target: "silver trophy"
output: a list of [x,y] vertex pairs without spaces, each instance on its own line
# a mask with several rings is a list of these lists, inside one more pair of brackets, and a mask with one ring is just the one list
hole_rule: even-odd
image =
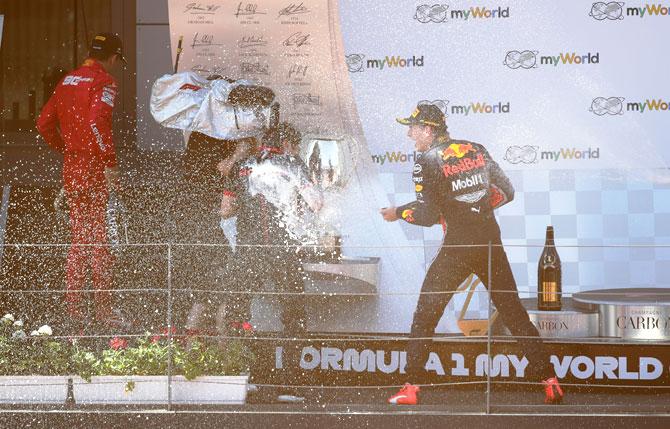
[[[349,137],[320,137],[307,137],[302,140],[300,154],[308,169],[310,180],[324,191],[324,200],[334,200],[341,196],[354,173],[358,157],[356,141]],[[323,261],[335,262],[341,260],[341,251],[342,239],[338,226],[326,219],[320,219],[317,234],[317,253]]]
[[355,169],[356,151],[356,146],[354,141],[349,138],[331,138],[317,137],[315,138],[308,138],[303,141],[301,151],[301,155],[308,168],[312,181],[323,189],[344,189]]

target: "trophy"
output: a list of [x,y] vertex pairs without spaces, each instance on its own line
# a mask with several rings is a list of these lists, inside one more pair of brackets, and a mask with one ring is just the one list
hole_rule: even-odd
[[[356,142],[349,136],[333,137],[314,136],[303,139],[300,154],[307,167],[310,180],[322,190],[325,207],[336,207],[355,169],[355,161],[358,155]],[[342,237],[337,224],[326,209],[317,222],[316,241],[316,253],[323,262],[337,262],[341,260],[341,253]]]

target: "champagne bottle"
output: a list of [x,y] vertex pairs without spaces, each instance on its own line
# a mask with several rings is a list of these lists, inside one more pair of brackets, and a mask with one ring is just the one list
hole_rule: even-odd
[[553,226],[547,226],[545,246],[541,255],[538,267],[538,310],[550,310],[557,311],[561,309],[561,267],[560,258],[554,244],[554,231]]

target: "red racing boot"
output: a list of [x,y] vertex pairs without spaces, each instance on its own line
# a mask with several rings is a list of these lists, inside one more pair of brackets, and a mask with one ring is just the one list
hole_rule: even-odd
[[407,382],[399,391],[399,392],[389,398],[388,401],[389,404],[398,405],[416,405],[418,402],[418,397],[417,395],[420,389],[419,386],[415,386]]
[[564,395],[563,391],[556,377],[553,377],[543,381],[546,396],[545,401],[546,404],[559,404],[562,402]]

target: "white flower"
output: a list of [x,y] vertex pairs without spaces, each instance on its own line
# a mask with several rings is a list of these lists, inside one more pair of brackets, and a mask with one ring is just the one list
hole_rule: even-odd
[[13,315],[11,314],[6,314],[2,317],[1,321],[3,324],[8,325],[12,324],[15,320]]
[[53,334],[52,329],[51,327],[47,325],[43,325],[37,330],[38,334],[39,335],[50,336]]
[[24,324],[22,320],[18,320],[13,323],[13,326],[20,328],[21,328],[25,325]]
[[12,334],[12,338],[22,340],[27,338],[27,337],[26,333],[22,330],[17,330]]
[[33,336],[38,336],[40,335],[38,331],[37,330],[33,330],[30,335]]

